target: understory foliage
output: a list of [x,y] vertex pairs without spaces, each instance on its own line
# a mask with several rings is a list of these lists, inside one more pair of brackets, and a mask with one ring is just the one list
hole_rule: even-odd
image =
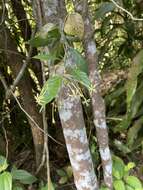
[[[78,109],[75,115],[86,127],[85,137],[88,141],[94,168],[100,190],[107,190],[112,189],[106,182],[100,144],[95,127],[95,121],[91,98],[94,93],[99,90],[105,102],[106,110],[106,120],[108,129],[109,141],[109,145],[112,157],[112,165],[113,189],[118,190],[143,190],[143,88],[142,78],[143,74],[143,18],[143,0],[125,0],[112,1],[96,0],[88,1],[88,9],[93,27],[93,40],[96,45],[97,63],[97,68],[101,76],[101,81],[99,85],[94,85],[90,75],[89,61],[85,49],[87,37],[84,30],[84,13],[76,13],[75,1],[65,0],[66,11],[62,9],[59,15],[59,23],[49,16],[49,22],[39,21],[38,18],[45,18],[44,15],[39,16],[40,12],[34,13],[35,4],[39,8],[42,1],[19,0],[10,0],[6,1],[0,0],[0,115],[0,190],[22,190],[29,189],[36,190],[73,189],[77,188],[77,184],[74,184],[75,173],[73,167],[73,160],[68,153],[71,147],[67,147],[66,130],[62,129],[63,122],[67,122],[71,115],[69,112],[63,114],[60,103],[64,101],[60,99],[64,94],[66,99],[71,98],[70,100],[76,99],[81,110],[81,116]],[[51,7],[50,1],[43,0]],[[67,131],[72,135],[76,138],[76,134]],[[67,90],[65,95],[62,91],[65,88]],[[65,106],[72,107],[71,102]]]

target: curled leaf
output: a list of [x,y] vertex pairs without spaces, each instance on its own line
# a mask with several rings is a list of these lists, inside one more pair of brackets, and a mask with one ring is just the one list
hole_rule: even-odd
[[37,102],[42,106],[44,106],[55,98],[58,94],[60,88],[62,84],[62,77],[57,75],[56,75],[52,77],[48,79],[48,80],[44,85],[38,98],[37,97]]

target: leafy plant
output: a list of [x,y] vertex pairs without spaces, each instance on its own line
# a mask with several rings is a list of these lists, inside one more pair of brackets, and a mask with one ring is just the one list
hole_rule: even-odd
[[12,167],[11,173],[13,181],[14,180],[18,180],[20,183],[25,184],[30,184],[34,183],[37,179],[36,177],[32,175],[28,172],[24,170],[13,168]]
[[113,178],[114,182],[113,180],[114,189],[117,190],[143,190],[143,187],[141,182],[136,176],[130,175],[130,170],[135,167],[135,164],[133,162],[129,162],[126,166],[124,163],[122,159],[116,156],[113,156]]
[[66,166],[68,167],[65,167],[62,169],[57,170],[57,173],[60,177],[59,184],[65,184],[67,181],[68,183],[68,181],[72,176],[73,175],[71,166]]
[[11,171],[11,172],[6,171],[6,170],[8,166],[6,158],[2,156],[0,156],[0,164],[1,162],[0,167],[1,167],[0,178],[0,189],[3,190],[22,190],[23,188],[19,185],[15,185],[16,180],[17,181],[22,184],[31,184],[37,181],[37,178],[29,173],[30,172],[24,171],[26,170],[17,169],[13,167]]
[[37,47],[46,46],[50,44],[52,44],[52,45],[57,42],[57,39],[59,42],[60,38],[60,33],[58,28],[52,23],[48,23],[42,27],[39,32],[36,33],[35,37],[33,37],[33,38],[29,40],[29,44],[34,47]]

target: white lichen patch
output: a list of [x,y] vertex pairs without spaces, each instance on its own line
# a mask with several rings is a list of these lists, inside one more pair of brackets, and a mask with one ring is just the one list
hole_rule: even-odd
[[94,170],[93,169],[91,170],[83,170],[80,174],[81,176],[87,178],[89,182],[92,181],[96,180],[95,179]]
[[81,154],[83,151],[83,149],[79,148],[74,148],[70,145],[72,144],[67,143],[66,144],[68,151],[69,152],[74,155],[77,154]]
[[85,160],[89,161],[91,157],[90,152],[88,149],[87,152],[81,154],[77,154],[75,157],[76,160],[79,161],[85,161]]
[[84,169],[84,171],[80,173],[81,178],[79,180],[75,182],[77,187],[77,189],[83,190],[86,189],[86,188],[90,190],[94,190],[98,189],[96,177],[93,169],[90,171],[86,170],[86,172]]
[[86,188],[90,190],[92,186],[91,184],[92,183],[88,181],[90,180],[84,178],[83,179],[79,179],[76,183],[77,190],[78,189],[82,190],[81,189],[82,187],[82,189]]
[[63,107],[65,110],[72,109],[74,105],[74,100],[71,99],[71,100],[72,101],[68,100],[63,103]]
[[111,158],[110,153],[110,151],[108,147],[104,148],[101,148],[99,149],[100,153],[102,159],[105,160],[105,161],[110,159]]
[[79,4],[77,7],[77,11],[80,11],[78,12],[82,11],[83,8],[82,5]]
[[65,127],[64,132],[65,137],[67,137],[71,139],[77,139],[81,142],[79,143],[87,143],[87,138],[85,129],[72,129],[74,130],[67,128],[66,129]]
[[106,165],[105,168],[105,169],[109,176],[110,175],[112,174],[112,163],[110,163]]
[[60,117],[61,120],[65,122],[69,120],[72,116],[73,115],[72,111],[72,107],[74,106],[73,102],[66,101],[64,102],[63,103],[60,107],[59,111]]
[[89,19],[87,18],[86,17],[85,24],[87,25],[91,24],[90,23]]
[[94,119],[94,123],[96,127],[103,129],[106,129],[107,127],[106,122],[105,121],[100,119],[100,122],[99,119]]
[[65,122],[69,120],[72,116],[72,111],[70,110],[64,110],[62,109],[59,111],[60,119]]
[[96,70],[92,71],[94,70],[90,71],[90,79],[95,86],[96,87],[100,84],[101,78],[101,77],[98,71]]
[[72,148],[71,144],[66,144],[69,156],[72,167],[76,170],[79,170],[80,168],[80,163],[78,162],[74,159],[75,149]]
[[104,121],[102,121],[100,127],[100,128],[104,129],[107,128],[106,122]]
[[94,41],[91,41],[88,43],[87,52],[93,56],[96,52],[96,46]]
[[79,162],[78,162],[74,159],[73,159],[72,155],[71,157],[69,153],[69,155],[70,161],[73,168],[75,168],[73,169],[77,171],[80,170],[80,166],[81,166]]
[[94,113],[95,116],[99,118],[103,115],[102,114],[100,111],[96,110]]
[[49,17],[53,14],[53,9],[52,11],[49,7],[49,10],[48,8],[45,14],[48,18]]
[[73,149],[71,145],[71,144],[66,143],[66,146],[69,154],[72,155],[73,153]]
[[48,17],[49,17],[54,14],[57,14],[58,2],[57,0],[48,1],[50,0],[46,1],[48,0],[44,0],[43,2],[44,6],[43,6],[45,10],[45,16]]

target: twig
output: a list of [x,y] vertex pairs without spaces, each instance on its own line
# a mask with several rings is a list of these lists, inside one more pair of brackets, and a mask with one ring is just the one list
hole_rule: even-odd
[[[44,144],[43,153],[40,166],[38,168],[36,173],[38,173],[43,166],[46,160],[47,177],[48,189],[50,190],[51,186],[50,170],[49,161],[49,155],[48,140],[48,136],[46,132],[48,132],[48,128],[46,116],[46,110],[45,105],[42,111],[43,124],[45,133],[44,134]],[[44,64],[42,61],[41,63],[42,71],[43,85],[46,81],[46,79],[45,72]],[[42,49],[41,50],[42,52]]]
[[36,171],[36,175],[37,175],[43,166],[45,162],[45,149],[43,147],[43,152],[41,162],[39,166]]
[[11,93],[11,91],[14,91],[17,85],[21,79],[28,64],[29,63],[25,61],[20,70],[16,78],[11,86],[11,88],[6,91],[6,99],[8,99],[10,97]]
[[20,53],[18,53],[14,51],[8,49],[2,48],[0,48],[0,51],[6,52],[12,54],[18,55],[24,58],[26,57]]
[[[12,85],[9,92],[9,89],[6,93],[6,99],[8,99],[11,94],[10,91],[14,91],[17,85],[23,76],[28,64],[29,64],[29,63],[31,59],[33,48],[31,45],[29,48],[29,51],[28,56],[27,56],[25,61],[24,62],[24,63],[21,68],[17,76]],[[35,29],[32,33],[32,37],[33,37],[35,33]]]
[[119,5],[113,0],[110,1],[116,6],[116,7],[120,9],[124,12],[125,12],[130,16],[132,20],[137,21],[143,21],[143,18],[138,18],[134,17],[131,13]]
[[0,79],[3,85],[5,90],[9,89],[8,88],[4,77],[1,72],[0,70]]
[[5,4],[4,0],[2,0],[2,5],[3,9],[2,14],[0,25],[2,25],[4,21],[5,13]]
[[[25,114],[35,125],[41,132],[47,135],[48,135],[48,137],[54,141],[56,143],[60,145],[65,147],[63,144],[56,140],[50,135],[48,134],[41,128],[40,127],[35,121],[25,110],[22,106],[21,104],[11,89],[10,91],[16,101],[20,108]],[[6,89],[10,89],[10,87],[8,87],[4,78],[1,72],[0,73],[0,79],[5,89],[6,91]]]
[[2,125],[3,132],[4,130],[4,135],[6,143],[6,160],[8,157],[8,142],[7,133],[4,127]]

